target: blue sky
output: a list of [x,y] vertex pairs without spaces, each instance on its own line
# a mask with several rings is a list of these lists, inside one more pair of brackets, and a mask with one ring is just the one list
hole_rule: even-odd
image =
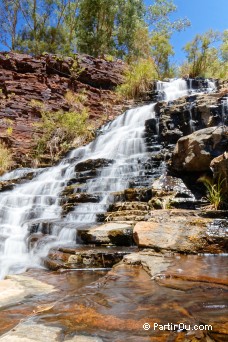
[[[174,61],[180,62],[184,60],[185,56],[184,52],[182,49],[187,42],[192,40],[197,33],[201,34],[205,32],[210,29],[221,31],[228,29],[228,0],[173,0],[178,9],[173,18],[182,18],[187,17],[191,22],[191,26],[184,31],[179,33],[174,34],[172,38],[172,43],[174,47],[176,54],[174,58]],[[146,5],[150,5],[154,2],[151,0],[145,0]]]

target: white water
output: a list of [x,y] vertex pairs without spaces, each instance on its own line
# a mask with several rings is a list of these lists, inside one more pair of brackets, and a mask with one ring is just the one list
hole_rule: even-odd
[[223,100],[222,101],[222,124],[225,125],[226,120],[227,122],[228,116],[228,97]]
[[175,79],[175,80],[168,82],[158,81],[157,84],[157,91],[164,93],[164,100],[170,102],[168,101],[173,101],[178,98],[184,96],[185,96],[188,94],[188,90],[187,83],[184,79]]
[[[145,120],[155,117],[154,104],[141,107],[129,110],[104,127],[101,135],[94,141],[86,146],[75,150],[57,166],[40,171],[30,182],[16,186],[12,191],[0,193],[0,278],[3,278],[6,274],[23,272],[26,268],[40,265],[40,258],[46,255],[51,246],[75,242],[77,225],[95,223],[97,214],[107,211],[108,206],[113,200],[113,193],[128,188],[132,181],[137,185],[142,186],[151,181],[153,176],[148,176],[145,165],[149,156],[144,139]],[[78,205],[75,210],[70,213],[63,219],[61,215],[60,194],[70,179],[80,177],[75,171],[75,165],[80,162],[100,158],[105,158],[113,160],[112,164],[101,169],[97,177],[89,180],[77,189],[78,193],[82,192],[95,194],[99,196],[99,203],[83,203]],[[170,101],[187,94],[187,86],[185,80],[175,80],[171,82],[158,82],[158,88],[164,93],[166,101]],[[28,242],[32,223],[38,223],[38,227],[42,227],[42,222],[51,222],[50,236],[46,235],[32,249],[28,250]],[[0,180],[12,179],[34,170],[18,170],[3,176]]]

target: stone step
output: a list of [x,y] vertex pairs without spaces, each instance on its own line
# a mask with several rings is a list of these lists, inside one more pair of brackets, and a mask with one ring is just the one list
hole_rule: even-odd
[[122,211],[126,210],[128,211],[131,210],[135,210],[146,211],[150,209],[150,207],[147,203],[138,201],[133,201],[135,202],[118,202],[111,205],[110,204],[109,211],[110,212]]
[[51,249],[47,257],[43,261],[44,265],[51,270],[66,269],[75,269],[98,268],[111,268],[115,264],[121,261],[125,255],[132,253],[133,251],[137,251],[137,248],[130,248],[122,247],[115,248],[95,247],[91,247],[78,247],[72,248],[62,247],[54,249]]
[[116,221],[120,221],[118,220],[125,221],[138,221],[145,220],[146,215],[148,215],[148,210],[118,210],[120,211],[108,212],[104,213],[102,217],[100,213],[100,215],[99,217],[101,221],[99,222],[102,222],[102,218],[104,222]]
[[82,228],[78,228],[77,233],[77,238],[80,239],[82,243],[90,244],[92,243],[98,245],[106,244],[110,244],[118,246],[131,246],[133,243],[133,226],[128,223],[122,223],[116,222],[118,223],[106,223],[101,225],[97,225],[88,229]]

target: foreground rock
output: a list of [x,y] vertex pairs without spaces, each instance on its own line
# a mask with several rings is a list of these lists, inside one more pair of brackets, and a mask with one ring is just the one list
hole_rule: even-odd
[[212,127],[203,129],[195,132],[187,136],[183,137],[179,139],[176,145],[173,153],[170,167],[171,171],[184,172],[182,171],[193,172],[201,172],[209,170],[210,163],[212,159],[220,155],[225,152],[228,148],[227,128],[220,126],[218,127]]
[[[6,334],[0,338],[0,342],[40,342],[54,342],[58,341],[61,337],[62,333],[62,329],[58,327],[53,327],[42,324],[30,323],[29,321],[24,323],[20,324],[12,331]],[[66,337],[63,342],[103,342],[103,340],[97,337],[88,336],[84,335],[76,335],[73,337]]]
[[227,220],[225,219],[221,219],[215,220],[211,218],[201,217],[196,211],[174,210],[161,210],[151,212],[151,216],[147,222],[138,222],[134,228],[133,235],[135,243],[140,247],[148,247],[152,248],[156,251],[176,251],[184,253],[220,253],[228,251]]
[[[223,255],[214,256],[208,255],[187,255],[158,254],[151,250],[147,250],[124,257],[124,262],[118,265],[101,279],[95,272],[60,272],[52,272],[31,270],[29,277],[36,278],[47,286],[51,284],[58,290],[42,296],[28,297],[13,307],[1,308],[0,315],[1,322],[0,331],[5,334],[0,337],[0,342],[41,342],[45,341],[80,342],[147,342],[155,341],[164,342],[170,341],[181,342],[218,342],[227,341],[228,330],[226,297],[227,287],[227,257]],[[142,327],[146,322],[150,325],[150,329],[146,330]],[[173,328],[168,328],[167,323],[173,324]],[[201,328],[194,329],[196,325]]]
[[27,276],[21,275],[11,275],[13,276],[8,276],[6,280],[0,281],[0,310],[6,306],[12,305],[19,302],[29,296],[52,293],[55,290],[53,286],[47,284]]

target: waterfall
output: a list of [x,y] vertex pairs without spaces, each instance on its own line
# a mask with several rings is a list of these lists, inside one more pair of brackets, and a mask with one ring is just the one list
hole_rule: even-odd
[[174,101],[176,99],[180,97],[185,96],[188,94],[188,89],[186,80],[182,79],[175,79],[169,82],[159,81],[157,83],[157,91],[163,94],[163,99],[168,102],[170,101]]
[[216,86],[214,81],[209,79],[206,79],[207,84],[207,88],[208,92],[214,92],[212,91],[216,90]]
[[[137,108],[131,109],[103,127],[99,136],[92,142],[87,145],[74,150],[56,166],[44,169],[19,169],[0,177],[0,181],[25,176],[30,172],[34,173],[33,179],[23,184],[16,185],[13,190],[0,193],[0,279],[10,273],[19,273],[24,271],[29,267],[39,266],[41,257],[46,256],[50,247],[62,244],[76,243],[76,230],[79,225],[90,225],[96,222],[97,214],[106,212],[109,206],[113,201],[113,193],[124,190],[134,183],[134,187],[139,186],[148,186],[154,178],[159,176],[160,169],[149,174],[145,165],[152,152],[148,152],[144,137],[145,121],[155,117],[154,103]],[[71,179],[79,177],[78,172],[74,170],[77,165],[90,159],[94,160],[102,158],[111,161],[99,170],[99,174],[92,178],[88,178],[83,185],[76,189],[79,193],[96,194],[99,200],[95,203],[81,203],[66,216],[62,218],[62,208],[60,204],[60,194]],[[171,101],[187,94],[187,83],[183,80],[174,80],[169,82],[158,82],[157,89],[164,94],[164,100]],[[35,223],[42,227],[42,222],[51,222],[51,227],[47,235],[43,236],[33,248],[28,248],[31,223]]]
[[223,99],[221,104],[222,106],[222,124],[225,125],[228,118],[228,97],[224,98],[226,99]]

